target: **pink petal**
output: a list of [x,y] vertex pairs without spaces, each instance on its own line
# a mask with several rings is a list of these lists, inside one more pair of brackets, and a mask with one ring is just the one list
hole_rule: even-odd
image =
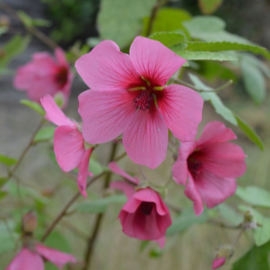
[[196,179],[196,183],[195,181],[196,186],[200,193],[205,203],[208,208],[212,208],[217,205],[221,203],[234,194],[236,190],[237,186],[236,180],[232,178],[225,178],[217,176],[209,172],[206,171],[201,174],[200,178]]
[[46,95],[45,97],[41,98],[40,102],[44,109],[46,113],[46,119],[58,126],[62,126],[63,125],[75,128],[76,126],[77,125],[68,118],[65,115],[57,105],[54,100],[50,95]]
[[119,175],[123,177],[128,180],[134,184],[139,184],[139,179],[135,177],[132,177],[124,171],[118,166],[116,162],[111,162],[110,164],[109,162],[109,166],[110,170]]
[[137,72],[145,78],[151,81],[152,84],[161,86],[165,85],[168,80],[186,61],[186,60],[177,55],[172,51],[159,42],[146,38],[138,36],[134,40],[130,48],[130,57],[133,64]]
[[188,156],[194,151],[196,147],[196,143],[194,142],[184,142],[186,143],[181,143],[179,149],[179,155],[176,162],[174,164],[172,168],[173,177],[177,184],[186,185],[188,175],[188,171],[187,160]]
[[198,146],[202,147],[203,145],[207,143],[207,144],[219,142],[225,142],[231,140],[233,140],[237,138],[233,131],[225,126],[223,123],[216,121],[212,121],[214,122],[210,122],[205,126],[201,136],[196,142],[197,142]]
[[82,135],[78,130],[68,126],[60,126],[55,130],[54,139],[54,149],[57,161],[62,170],[66,172],[70,171],[79,166],[80,163],[85,151],[84,145],[84,141]]
[[168,85],[163,91],[163,96],[158,99],[158,104],[160,112],[164,118],[167,126],[172,132],[176,138],[177,138],[182,142],[191,141],[195,139],[197,132],[198,125],[201,121],[202,117],[203,99],[198,93],[191,89],[181,85]]
[[201,195],[198,190],[197,186],[197,182],[194,182],[194,180],[190,173],[189,175],[188,178],[188,183],[185,190],[185,194],[189,199],[193,201],[193,205],[195,214],[198,216],[202,213],[204,208],[203,201]]
[[203,152],[203,156],[199,159],[203,161],[203,167],[210,172],[218,176],[228,178],[234,178],[242,176],[246,172],[245,154],[240,146],[236,145],[232,143],[225,142],[223,143],[218,143],[207,145],[200,150],[200,152]]
[[18,68],[13,82],[15,88],[19,90],[28,90],[32,83],[35,77],[35,69],[36,71],[35,65],[31,62],[25,65]]
[[123,135],[123,143],[126,151],[128,155],[131,159],[135,163],[147,166],[152,169],[156,168],[158,166],[163,162],[166,157],[167,152],[168,136],[168,131],[165,122],[157,111],[147,111],[137,110],[133,120],[126,130]]
[[55,70],[57,67],[57,65],[53,58],[49,53],[45,52],[42,52],[38,53],[34,53],[32,57],[33,59],[33,61],[31,61],[35,64],[36,70],[36,74],[40,76],[47,76],[53,74]]
[[85,199],[87,196],[86,190],[87,184],[87,177],[89,174],[89,164],[90,156],[92,152],[93,148],[91,148],[89,149],[84,151],[84,152],[81,158],[81,161],[78,167],[79,170],[78,175],[77,181],[78,187],[81,193],[84,197]]
[[214,260],[212,265],[212,269],[216,269],[223,265],[224,265],[224,264],[226,260],[226,258],[224,257],[222,257]]
[[92,89],[102,91],[112,91],[131,88],[138,84],[142,82],[131,62],[129,55],[122,53],[119,48],[117,44],[109,40],[105,40],[97,45],[91,52],[82,56],[76,61],[75,66],[79,74],[87,85]]
[[133,186],[124,181],[115,181],[110,184],[110,188],[116,189],[121,191],[124,192],[127,198],[130,199],[133,195],[135,191]]
[[166,241],[166,237],[164,237],[166,236],[162,237],[159,239],[153,241],[157,243],[158,243],[161,250],[162,249],[163,249],[165,245]]
[[65,264],[70,263],[75,263],[77,262],[76,258],[72,255],[65,253],[59,251],[54,249],[49,248],[40,244],[36,244],[36,248],[37,252],[47,260],[51,262],[56,265],[59,269],[62,269]]
[[59,47],[55,49],[55,56],[57,61],[59,65],[66,66],[68,67],[69,66],[66,58],[65,52]]
[[32,252],[25,248],[23,248],[12,261],[9,265],[5,270],[44,270],[44,263],[41,257],[36,253]]
[[111,92],[101,92],[92,90],[88,90],[79,95],[79,114],[81,115],[83,123],[82,128],[83,135],[86,141],[91,144],[100,144],[114,139],[123,133],[127,129],[136,110],[133,104],[134,96],[127,91],[122,90]]

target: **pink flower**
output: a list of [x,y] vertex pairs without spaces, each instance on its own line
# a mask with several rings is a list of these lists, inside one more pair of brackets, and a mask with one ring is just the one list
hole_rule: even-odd
[[200,95],[194,91],[182,85],[166,85],[168,80],[186,61],[157,41],[137,36],[130,47],[130,55],[121,53],[118,46],[112,41],[106,40],[97,45],[91,52],[78,59],[75,66],[80,75],[91,90],[86,91],[79,96],[79,112],[83,120],[82,131],[85,140],[91,144],[98,144],[110,141],[123,134],[123,143],[129,157],[136,163],[154,168],[160,165],[166,157],[168,138],[168,127],[175,136],[182,141],[189,141],[195,139],[198,124],[201,120],[202,114],[203,101]]
[[225,264],[226,260],[226,257],[220,257],[222,258],[217,258],[213,261],[212,268],[212,269],[216,269],[220,267]]
[[64,98],[64,105],[67,104],[70,93],[70,89],[72,84],[73,76],[62,49],[58,48],[55,51],[55,59],[49,54],[45,52],[33,54],[33,60],[18,69],[16,75],[14,79],[14,87],[20,90],[27,91],[28,98],[34,101],[39,102],[41,98],[47,94],[54,96],[58,93],[62,94]]
[[29,248],[23,247],[22,249],[12,261],[9,265],[5,270],[44,270],[44,262],[43,258],[51,262],[56,265],[61,270],[65,264],[70,263],[76,263],[76,258],[70,254],[64,253],[54,249],[49,248],[37,243],[32,250],[28,249]]
[[129,236],[135,238],[142,240],[152,240],[158,242],[162,248],[165,243],[165,236],[167,228],[172,224],[172,222],[169,211],[167,207],[158,193],[149,187],[135,190],[134,186],[138,184],[138,179],[128,175],[122,170],[118,166],[115,162],[109,164],[109,168],[114,172],[122,176],[130,182],[116,181],[111,183],[111,187],[123,191],[126,195],[128,199],[127,203],[123,207],[118,217],[120,220],[124,233]]
[[177,160],[173,167],[173,174],[174,180],[179,184],[186,185],[185,194],[186,196],[193,201],[195,214],[200,215],[203,211],[203,200],[207,207],[211,208],[223,202],[225,199],[234,194],[237,186],[235,178],[243,175],[246,169],[245,159],[245,155],[241,147],[240,147],[227,141],[237,138],[231,129],[226,128],[224,124],[220,122],[210,122],[205,127],[201,136],[197,141],[182,143],[179,148],[179,155]]
[[87,176],[91,174],[88,169],[90,157],[93,148],[86,149],[83,137],[81,133],[78,129],[79,125],[75,122],[66,117],[62,111],[59,108],[51,96],[47,95],[41,99],[41,103],[43,107],[46,112],[46,118],[53,123],[59,127],[55,129],[54,138],[54,149],[57,161],[62,170],[66,172],[70,171],[76,168],[79,170],[77,179],[78,187],[82,195],[85,197],[87,196],[86,190],[87,182]]

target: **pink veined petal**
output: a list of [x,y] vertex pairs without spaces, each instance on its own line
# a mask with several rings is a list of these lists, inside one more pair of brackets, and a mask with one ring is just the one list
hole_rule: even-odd
[[190,173],[188,176],[188,183],[186,186],[185,190],[185,194],[189,199],[193,201],[193,206],[195,214],[198,216],[203,212],[204,207],[202,198],[197,188],[197,183],[196,183]]
[[87,184],[87,177],[89,174],[89,164],[90,156],[92,152],[93,148],[92,148],[85,150],[82,156],[81,161],[78,167],[79,170],[78,175],[77,182],[79,190],[85,199],[87,196],[86,190]]
[[[130,213],[134,213],[137,210],[141,203],[141,201],[134,198],[134,196],[132,196],[123,207],[121,211],[122,213],[122,211],[126,212],[130,214]],[[121,213],[120,213],[118,218],[119,218]]]
[[216,258],[213,262],[212,267],[213,270],[218,268],[222,266],[222,264],[223,266],[226,260],[226,257],[222,257],[217,259]]
[[133,64],[137,72],[145,78],[151,81],[152,84],[161,86],[165,85],[168,80],[186,61],[186,60],[177,55],[161,43],[157,41],[139,36],[134,39],[134,40],[130,48],[130,57]]
[[196,147],[196,143],[194,142],[184,142],[186,143],[181,143],[179,149],[179,155],[176,162],[174,164],[172,168],[173,178],[177,184],[186,185],[187,181],[188,173],[187,159],[190,154],[194,151]]
[[134,184],[139,184],[139,179],[136,177],[132,177],[120,168],[116,162],[111,162],[110,164],[109,162],[109,167],[111,171],[123,177],[128,180]]
[[225,201],[226,199],[234,194],[236,190],[237,186],[236,180],[232,178],[225,178],[217,176],[207,171],[204,171],[196,181],[195,183],[197,188],[199,191],[205,203],[208,208],[212,208],[221,203]]
[[82,135],[78,130],[68,126],[60,126],[55,130],[54,139],[54,150],[56,157],[57,162],[63,171],[67,172],[79,166],[85,151],[84,145],[84,141]]
[[140,77],[133,66],[131,61],[129,55],[122,53],[119,48],[117,44],[109,40],[105,40],[100,43],[89,53],[82,56],[76,61],[75,66],[77,71],[84,81],[91,89],[101,91],[112,91],[131,88],[141,83],[142,81]]
[[110,184],[110,188],[116,189],[121,191],[124,192],[124,193],[129,200],[133,195],[135,191],[134,187],[128,183],[124,181],[115,181]]
[[199,159],[202,161],[204,169],[218,176],[228,178],[234,178],[242,176],[246,172],[245,154],[240,146],[234,144],[232,143],[224,142],[222,143],[218,143],[207,145],[200,150],[200,152],[203,152],[203,156]]
[[163,162],[166,157],[167,152],[168,136],[168,131],[165,123],[160,114],[156,111],[147,111],[137,110],[135,114],[132,122],[125,131],[123,135],[123,143],[126,151],[128,155],[131,159],[135,163],[147,166],[152,169],[156,168],[158,166]]
[[99,144],[107,142],[116,138],[124,132],[130,124],[136,110],[133,104],[134,96],[127,91],[123,90],[112,92],[101,92],[92,90],[88,90],[79,95],[79,114],[81,115],[83,123],[82,128],[83,136],[88,143],[93,144]]
[[50,95],[47,95],[40,99],[41,104],[43,107],[46,113],[46,119],[58,126],[64,126],[62,125],[68,126],[74,128],[76,128],[76,124],[67,117],[66,116],[61,110]]
[[16,256],[5,270],[44,270],[44,263],[41,257],[36,253],[32,252],[25,248],[23,248]]
[[49,248],[38,243],[37,245],[36,243],[36,249],[39,254],[47,260],[51,262],[56,265],[59,269],[62,269],[65,264],[70,263],[75,263],[77,262],[76,258],[72,255],[65,253],[59,251],[54,249]]
[[180,85],[168,85],[163,91],[162,96],[158,99],[158,103],[159,109],[166,123],[167,127],[171,130],[175,137],[179,139],[181,142],[192,141],[195,139],[197,132],[198,125],[201,121],[202,117],[203,99],[198,93],[191,89],[187,87]]
[[225,142],[231,140],[233,140],[237,138],[233,131],[225,126],[222,122],[215,121],[211,122],[210,122],[205,126],[201,136],[200,137],[196,142],[197,142],[198,147],[202,147],[205,143],[206,144],[221,142]]
[[68,67],[69,66],[68,63],[66,59],[65,52],[59,47],[55,49],[55,56],[57,61],[59,65],[66,66]]
[[162,249],[163,249],[165,245],[166,241],[166,237],[164,236],[159,239],[153,241],[157,243],[158,243],[161,250]]

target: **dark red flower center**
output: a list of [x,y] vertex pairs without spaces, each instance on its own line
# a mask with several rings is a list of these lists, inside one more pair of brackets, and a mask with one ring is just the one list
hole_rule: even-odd
[[55,75],[55,80],[59,87],[63,87],[67,82],[68,78],[68,70],[67,68],[62,66],[61,68],[60,66],[56,74]]
[[148,93],[148,91],[141,91],[141,93],[135,98],[133,102],[134,102],[134,106],[138,109],[145,111],[149,109],[153,100],[153,97],[151,93]]
[[154,209],[155,203],[151,202],[142,202],[140,206],[140,210],[142,214],[147,216],[151,214],[153,207]]
[[196,154],[193,154],[189,156],[187,161],[188,167],[189,172],[191,173],[194,179],[194,181],[203,170],[203,165],[202,161],[198,160],[196,156]]

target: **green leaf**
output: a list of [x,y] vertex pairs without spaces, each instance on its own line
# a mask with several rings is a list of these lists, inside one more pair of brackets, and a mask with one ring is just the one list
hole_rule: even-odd
[[[186,11],[185,10],[166,7],[166,8],[159,9],[157,13],[154,21],[152,27],[151,33],[160,32],[166,31],[165,32],[184,30],[185,32],[185,28],[183,26],[183,22],[191,19],[191,15]],[[143,26],[142,35],[146,36],[147,32],[148,24],[149,26],[150,17],[146,17],[143,22]]]
[[108,206],[113,203],[124,203],[126,202],[126,198],[125,195],[111,195],[113,196],[98,199],[84,202],[76,206],[76,210],[79,212],[86,213],[104,213],[107,209]]
[[243,215],[240,215],[242,214],[236,212],[233,208],[224,203],[217,206],[218,210],[218,211],[221,217],[225,219],[227,221],[236,226],[240,224],[243,220]]
[[8,31],[8,27],[6,26],[0,26],[0,36]]
[[70,245],[66,239],[66,238],[63,234],[58,231],[53,231],[48,237],[45,241],[44,244],[46,244],[46,246],[51,247],[51,248],[59,250],[63,252],[69,253],[72,251]]
[[0,189],[8,182],[8,178],[6,178],[2,177],[1,179],[0,177]]
[[0,190],[0,200],[1,200],[7,196],[9,194],[7,192],[3,191]]
[[17,163],[17,159],[16,159],[3,155],[0,154],[0,162],[6,165],[7,166],[12,166],[16,164]]
[[197,89],[201,89],[207,91],[205,92],[201,92],[200,94],[203,98],[206,101],[210,101],[213,106],[215,109],[216,113],[220,114],[222,117],[234,125],[237,125],[237,122],[232,111],[225,106],[217,94],[213,92],[206,92],[213,89],[205,85],[199,78],[192,74],[189,74],[189,76],[191,80]]
[[107,39],[115,41],[120,47],[126,47],[138,33],[142,25],[142,19],[150,14],[152,8],[155,3],[155,0],[147,0],[149,1],[141,0],[113,0],[115,1],[107,0],[102,0],[101,2],[99,15],[98,16],[98,22],[97,22],[100,35],[102,39]]
[[107,167],[102,165],[95,159],[93,158],[95,157],[91,157],[90,159],[89,170],[90,171],[95,175],[97,175],[108,169]]
[[180,44],[185,44],[186,40],[186,36],[184,34],[176,32],[160,32],[152,34],[149,38],[155,40],[156,40],[160,42],[164,45],[168,47],[170,47],[177,44],[182,43]]
[[251,186],[245,187],[238,186],[238,187],[235,194],[243,200],[251,205],[256,206],[266,207],[270,208],[270,192],[269,192],[266,190],[255,186]]
[[1,50],[2,51],[0,57],[0,67],[4,67],[14,58],[20,54],[25,50],[28,45],[30,41],[30,37],[23,37],[19,35],[15,35],[9,42],[7,42]]
[[206,15],[214,13],[219,7],[222,4],[223,0],[199,0],[199,6],[201,10],[202,13]]
[[[18,237],[18,235],[17,234],[13,232],[14,226],[13,222],[7,221],[9,223],[4,222],[0,222],[0,242],[2,243],[0,246],[0,254],[8,252],[14,250],[16,247],[16,241]],[[8,224],[8,228],[7,226]]]
[[21,100],[20,99],[20,103],[30,108],[38,113],[43,116],[45,116],[45,112],[41,105],[36,102],[35,102],[25,99]]
[[242,257],[236,262],[233,265],[233,266],[232,270],[269,270],[269,265],[268,258],[270,250],[270,242],[269,242],[264,245],[259,247],[254,246]]
[[203,212],[200,216],[196,216],[194,213],[193,209],[185,209],[179,216],[174,219],[172,224],[167,230],[166,234],[167,236],[175,234],[180,232],[186,229],[195,224],[201,224],[207,221],[207,216],[206,212]]
[[269,59],[270,59],[270,55],[269,51],[265,48],[256,45],[250,44],[245,44],[234,42],[222,41],[224,42],[189,42],[186,49],[190,51],[208,51],[212,52],[227,51],[232,51],[230,50],[239,51],[248,51],[252,52],[256,54],[260,54],[264,56]]
[[244,83],[247,91],[250,96],[256,104],[259,104],[264,101],[266,94],[266,86],[264,78],[261,72],[256,66],[252,65],[248,62],[246,60],[242,59],[240,63],[240,67],[242,72]]
[[34,143],[37,143],[47,141],[52,139],[54,135],[55,128],[50,126],[46,127],[43,127],[43,128],[39,130],[34,139]]
[[251,127],[242,119],[236,114],[234,114],[235,117],[237,121],[237,123],[241,130],[246,134],[249,139],[253,142],[262,150],[264,150],[264,146],[262,141],[261,139]]

